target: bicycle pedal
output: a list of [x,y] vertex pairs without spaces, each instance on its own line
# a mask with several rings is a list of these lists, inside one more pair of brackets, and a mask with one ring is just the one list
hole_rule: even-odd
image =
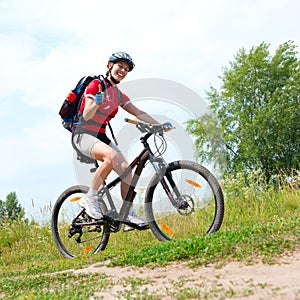
[[139,226],[138,230],[148,230],[150,228],[149,224],[143,224],[141,225],[137,225]]
[[126,225],[126,229],[128,229],[123,231],[127,232],[125,231],[130,231],[129,228],[133,228],[130,230],[132,230],[136,229],[140,231],[142,230],[146,230],[150,228],[149,224],[147,223],[142,224],[138,224],[130,222],[123,222],[124,224],[124,226],[125,224],[124,229]]
[[139,225],[137,224],[135,228],[140,231],[144,230],[148,230],[150,228],[149,224],[143,224]]
[[103,220],[111,222],[117,222],[121,221],[119,219],[119,215],[114,211],[110,211],[112,210],[108,211],[103,215]]
[[113,222],[114,220],[115,219],[110,216],[105,214],[104,216],[103,214],[103,220],[106,221]]
[[123,232],[127,232],[135,230],[135,228],[125,224],[123,230]]

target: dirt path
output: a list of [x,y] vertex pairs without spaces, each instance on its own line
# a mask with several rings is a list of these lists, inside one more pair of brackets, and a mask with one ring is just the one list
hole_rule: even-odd
[[87,268],[74,271],[76,273],[85,273],[92,272],[103,273],[110,277],[113,284],[103,291],[96,294],[95,297],[103,297],[103,299],[130,299],[125,295],[131,295],[133,299],[147,299],[146,295],[153,300],[155,294],[160,300],[176,299],[264,299],[300,300],[300,253],[299,251],[290,256],[286,256],[280,259],[277,264],[271,265],[267,265],[260,263],[252,265],[247,265],[235,262],[230,263],[219,269],[214,265],[203,266],[195,268],[188,267],[188,263],[174,263],[164,267],[149,268],[127,267],[126,268],[116,267],[111,268],[104,265],[95,264]]

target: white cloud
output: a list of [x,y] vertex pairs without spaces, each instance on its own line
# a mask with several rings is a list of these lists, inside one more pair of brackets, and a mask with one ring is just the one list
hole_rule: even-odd
[[36,122],[34,127],[30,127],[21,128],[17,135],[5,136],[0,139],[1,143],[1,149],[0,162],[1,168],[6,171],[0,173],[0,180],[16,177],[20,178],[31,172],[32,169],[36,169],[39,167],[42,169],[46,169],[65,162],[72,159],[72,151],[70,141],[70,133],[63,129],[58,120],[51,119],[43,122],[40,121]]

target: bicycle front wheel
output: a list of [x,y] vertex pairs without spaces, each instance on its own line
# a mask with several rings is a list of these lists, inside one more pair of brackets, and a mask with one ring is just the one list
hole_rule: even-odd
[[[80,207],[79,202],[89,190],[87,186],[77,185],[69,188],[60,195],[54,206],[51,219],[52,235],[57,248],[62,255],[66,258],[71,258],[89,254],[93,254],[97,253],[101,250],[104,250],[109,240],[110,234],[109,226],[104,222],[100,220],[93,220],[86,214],[84,209]],[[104,201],[101,208],[105,210],[106,208]]]
[[163,176],[156,175],[152,178],[146,191],[145,204],[145,213],[151,229],[156,238],[162,241],[174,239],[185,239],[193,237],[198,237],[207,233],[211,233],[217,231],[221,226],[224,214],[224,202],[222,190],[218,182],[211,172],[204,167],[194,162],[188,161],[176,161],[168,164]]

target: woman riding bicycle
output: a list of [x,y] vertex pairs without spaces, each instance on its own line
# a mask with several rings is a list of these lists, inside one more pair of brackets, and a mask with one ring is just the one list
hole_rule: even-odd
[[[124,156],[115,144],[106,136],[106,126],[110,120],[116,115],[120,106],[127,112],[131,114],[141,121],[154,124],[159,122],[146,113],[135,106],[130,100],[128,96],[118,90],[117,86],[135,66],[130,55],[124,52],[118,52],[111,55],[108,60],[106,76],[104,82],[106,88],[103,92],[101,83],[99,79],[95,79],[87,86],[83,100],[84,106],[82,120],[73,131],[72,139],[76,147],[83,155],[102,162],[96,171],[87,194],[81,201],[80,205],[85,208],[88,215],[95,219],[102,219],[102,213],[99,205],[98,196],[98,191],[101,185],[113,169],[119,175],[125,170],[128,165]],[[138,224],[146,224],[145,220],[137,216],[131,207],[127,221]],[[125,199],[129,185],[131,174],[121,183],[121,193],[122,199]],[[134,228],[126,228],[129,230]],[[119,96],[122,99],[118,100]]]
[[[149,115],[135,106],[126,95],[120,92],[117,86],[135,66],[129,55],[123,52],[117,52],[108,59],[106,78],[100,77],[90,82],[85,90],[84,99],[85,104],[80,109],[80,120],[72,131],[72,144],[81,162],[94,162],[97,169],[90,186],[80,185],[71,186],[62,192],[55,203],[51,218],[52,235],[57,248],[64,257],[69,258],[98,253],[106,248],[111,234],[119,232],[123,226],[124,231],[135,229],[140,230],[150,229],[154,236],[161,241],[168,241],[174,239],[187,239],[218,231],[222,223],[224,215],[224,200],[222,190],[217,180],[209,170],[195,161],[185,160],[166,161],[163,156],[167,148],[167,141],[163,133],[175,128],[168,122],[161,124]],[[130,124],[134,124],[143,135],[139,138],[143,148],[129,165],[123,155],[117,147],[106,135],[106,126],[111,118],[115,116],[118,111],[119,106],[140,120],[124,119]],[[146,166],[152,166],[154,174],[145,187],[144,208],[145,220],[137,216],[132,208],[137,186],[141,183],[142,173]],[[120,183],[123,202],[119,210],[115,204],[111,190]],[[112,180],[105,180],[113,169],[120,175]],[[151,143],[147,142],[151,136]],[[101,164],[96,163],[101,160]]]

